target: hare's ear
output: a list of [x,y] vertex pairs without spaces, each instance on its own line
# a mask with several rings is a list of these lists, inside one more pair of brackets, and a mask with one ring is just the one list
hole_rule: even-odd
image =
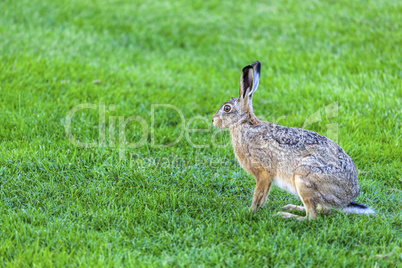
[[258,86],[260,77],[260,71],[261,65],[259,61],[256,61],[249,65],[243,68],[240,80],[239,100],[240,100],[247,106],[251,106],[252,104],[252,97]]

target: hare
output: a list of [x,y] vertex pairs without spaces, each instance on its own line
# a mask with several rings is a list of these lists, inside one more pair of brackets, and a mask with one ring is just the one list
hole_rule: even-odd
[[257,61],[243,68],[241,75],[239,97],[230,100],[222,104],[212,118],[214,126],[222,129],[229,128],[235,155],[242,168],[255,178],[256,184],[250,209],[255,213],[266,202],[271,186],[275,185],[284,190],[300,197],[305,207],[289,204],[281,209],[306,211],[306,217],[302,217],[286,212],[279,212],[278,215],[284,218],[296,218],[297,220],[312,219],[316,218],[317,209],[329,215],[331,209],[337,209],[345,213],[359,213],[366,214],[375,213],[372,209],[364,205],[352,202],[357,196],[360,190],[357,179],[356,169],[352,160],[340,146],[326,137],[312,131],[282,126],[259,120],[253,112],[252,99],[259,83],[261,63]]

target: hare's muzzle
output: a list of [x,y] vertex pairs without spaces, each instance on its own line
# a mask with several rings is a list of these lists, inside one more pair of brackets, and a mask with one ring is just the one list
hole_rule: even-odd
[[215,113],[212,117],[212,122],[215,126],[215,122],[214,121],[216,117],[216,115]]

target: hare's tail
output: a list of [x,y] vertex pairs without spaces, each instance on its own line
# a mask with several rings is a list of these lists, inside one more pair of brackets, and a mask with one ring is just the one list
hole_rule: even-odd
[[343,213],[347,213],[364,214],[375,214],[375,211],[371,208],[367,206],[355,202],[351,202],[351,203],[341,210]]

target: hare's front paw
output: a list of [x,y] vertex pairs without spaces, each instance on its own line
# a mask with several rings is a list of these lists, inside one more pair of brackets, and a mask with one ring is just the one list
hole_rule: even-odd
[[254,213],[258,212],[258,207],[255,205],[251,205],[248,210],[249,212],[253,212]]

